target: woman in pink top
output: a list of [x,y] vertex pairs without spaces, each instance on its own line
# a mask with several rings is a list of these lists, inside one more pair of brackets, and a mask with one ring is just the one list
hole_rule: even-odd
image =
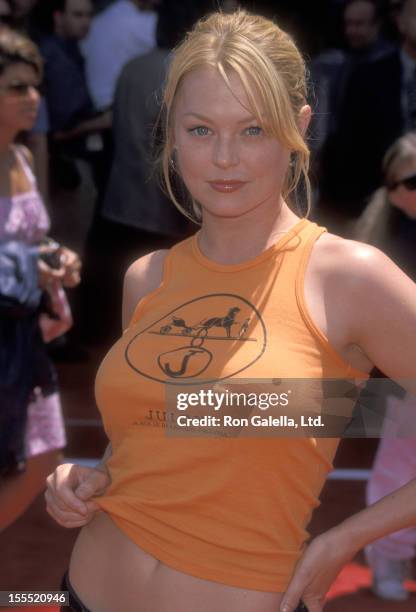
[[[12,523],[28,506],[42,488],[46,476],[59,462],[61,449],[65,446],[65,435],[55,373],[47,357],[43,340],[48,341],[60,334],[71,321],[61,285],[73,286],[79,282],[79,261],[76,255],[64,249],[60,251],[60,269],[52,269],[40,257],[39,243],[45,236],[50,226],[49,217],[37,188],[36,181],[32,171],[30,153],[25,147],[15,145],[14,140],[19,132],[31,129],[36,118],[39,101],[38,87],[42,74],[41,59],[36,47],[22,35],[5,28],[0,31],[0,315],[1,354],[0,359],[1,448],[0,467],[3,482],[0,491],[0,531]],[[46,289],[51,298],[51,314],[58,315],[58,321],[40,312],[42,296]],[[14,287],[21,292],[9,293],[11,278]]]

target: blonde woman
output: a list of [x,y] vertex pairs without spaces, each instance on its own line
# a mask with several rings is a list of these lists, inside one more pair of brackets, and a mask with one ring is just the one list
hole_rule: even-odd
[[[71,609],[155,612],[277,612],[307,536],[306,530],[339,442],[335,438],[279,437],[168,437],[158,422],[171,417],[164,393],[199,380],[224,384],[231,378],[366,378],[374,363],[393,378],[412,378],[414,367],[411,357],[416,339],[416,290],[411,280],[377,249],[336,237],[301,216],[292,194],[301,179],[309,199],[307,129],[312,111],[306,102],[305,64],[291,37],[269,20],[239,10],[231,15],[216,13],[199,22],[175,52],[168,74],[164,97],[162,165],[168,192],[185,214],[201,222],[200,232],[167,251],[157,251],[135,262],[126,273],[123,312],[124,333],[103,362],[96,381],[96,395],[110,443],[101,464],[94,469],[65,464],[48,477],[47,510],[64,527],[81,527],[63,585],[71,594]],[[310,612],[322,610],[321,599],[304,600]],[[178,197],[185,185],[189,198]]]

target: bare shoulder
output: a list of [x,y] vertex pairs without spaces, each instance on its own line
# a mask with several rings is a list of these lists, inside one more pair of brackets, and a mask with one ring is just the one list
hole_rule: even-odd
[[403,272],[389,257],[377,248],[355,241],[343,239],[329,234],[320,238],[312,252],[311,263],[312,284],[318,282],[318,274],[321,273],[321,293],[324,297],[326,312],[332,312],[333,327],[340,327],[345,344],[358,346],[371,363],[375,365],[390,378],[396,381],[413,394],[416,393],[414,351],[416,343],[416,283]]
[[315,244],[307,272],[307,278],[312,285],[319,288],[326,304],[336,313],[339,324],[344,326],[345,337],[356,341],[379,324],[380,329],[388,320],[392,326],[393,313],[397,321],[400,312],[402,321],[413,319],[416,313],[416,285],[388,256],[376,247],[352,240],[348,240],[331,234],[323,234]]
[[394,268],[399,269],[382,251],[371,245],[348,239],[326,232],[316,241],[312,254],[310,264],[310,273],[322,275],[326,280],[339,281],[344,287],[346,282],[349,288],[352,284],[359,286],[361,283],[387,277],[381,272],[386,271],[385,265],[393,272]]
[[130,320],[139,301],[144,297],[158,288],[162,282],[164,262],[169,251],[166,249],[152,252],[136,260],[128,269],[125,275],[123,293],[123,329],[126,329]]
[[32,153],[28,147],[22,144],[19,144],[14,146],[18,147],[19,152],[23,155],[25,159],[31,167],[33,170],[34,164],[33,157]]

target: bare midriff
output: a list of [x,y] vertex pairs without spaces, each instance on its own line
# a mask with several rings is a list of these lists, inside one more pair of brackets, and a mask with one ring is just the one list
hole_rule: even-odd
[[73,588],[86,607],[93,612],[188,612],[275,612],[279,609],[282,594],[244,589],[194,577],[169,567],[143,550],[130,540],[115,524],[107,513],[99,512],[89,524],[82,529],[76,541],[70,561],[69,578]]

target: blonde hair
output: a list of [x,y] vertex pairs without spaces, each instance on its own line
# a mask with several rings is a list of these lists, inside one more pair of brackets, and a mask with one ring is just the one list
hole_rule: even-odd
[[167,76],[159,124],[162,131],[163,146],[159,159],[164,185],[169,196],[181,212],[194,221],[200,222],[201,216],[200,206],[191,196],[189,211],[178,201],[172,182],[175,172],[173,161],[174,138],[173,133],[173,119],[175,98],[184,77],[192,71],[205,67],[215,67],[229,87],[228,71],[232,70],[240,77],[253,112],[260,124],[265,124],[253,91],[252,84],[267,115],[267,121],[264,129],[290,151],[293,157],[286,177],[282,195],[286,200],[295,191],[302,177],[305,184],[308,216],[311,204],[311,192],[308,174],[310,153],[298,123],[300,110],[306,103],[307,90],[305,65],[302,57],[291,37],[270,20],[239,9],[232,14],[214,13],[200,20],[176,49]]
[[416,132],[408,132],[393,143],[386,152],[382,161],[382,168],[384,179],[384,185],[375,192],[354,226],[352,237],[356,240],[373,244],[382,248],[386,246],[389,236],[393,235],[396,229],[396,221],[400,215],[399,211],[391,205],[388,196],[387,186],[394,184],[397,177],[397,171],[403,163],[416,158]]
[[416,132],[408,132],[393,143],[383,157],[382,168],[384,177],[384,181],[386,185],[394,183],[396,179],[396,173],[401,164],[416,157]]

